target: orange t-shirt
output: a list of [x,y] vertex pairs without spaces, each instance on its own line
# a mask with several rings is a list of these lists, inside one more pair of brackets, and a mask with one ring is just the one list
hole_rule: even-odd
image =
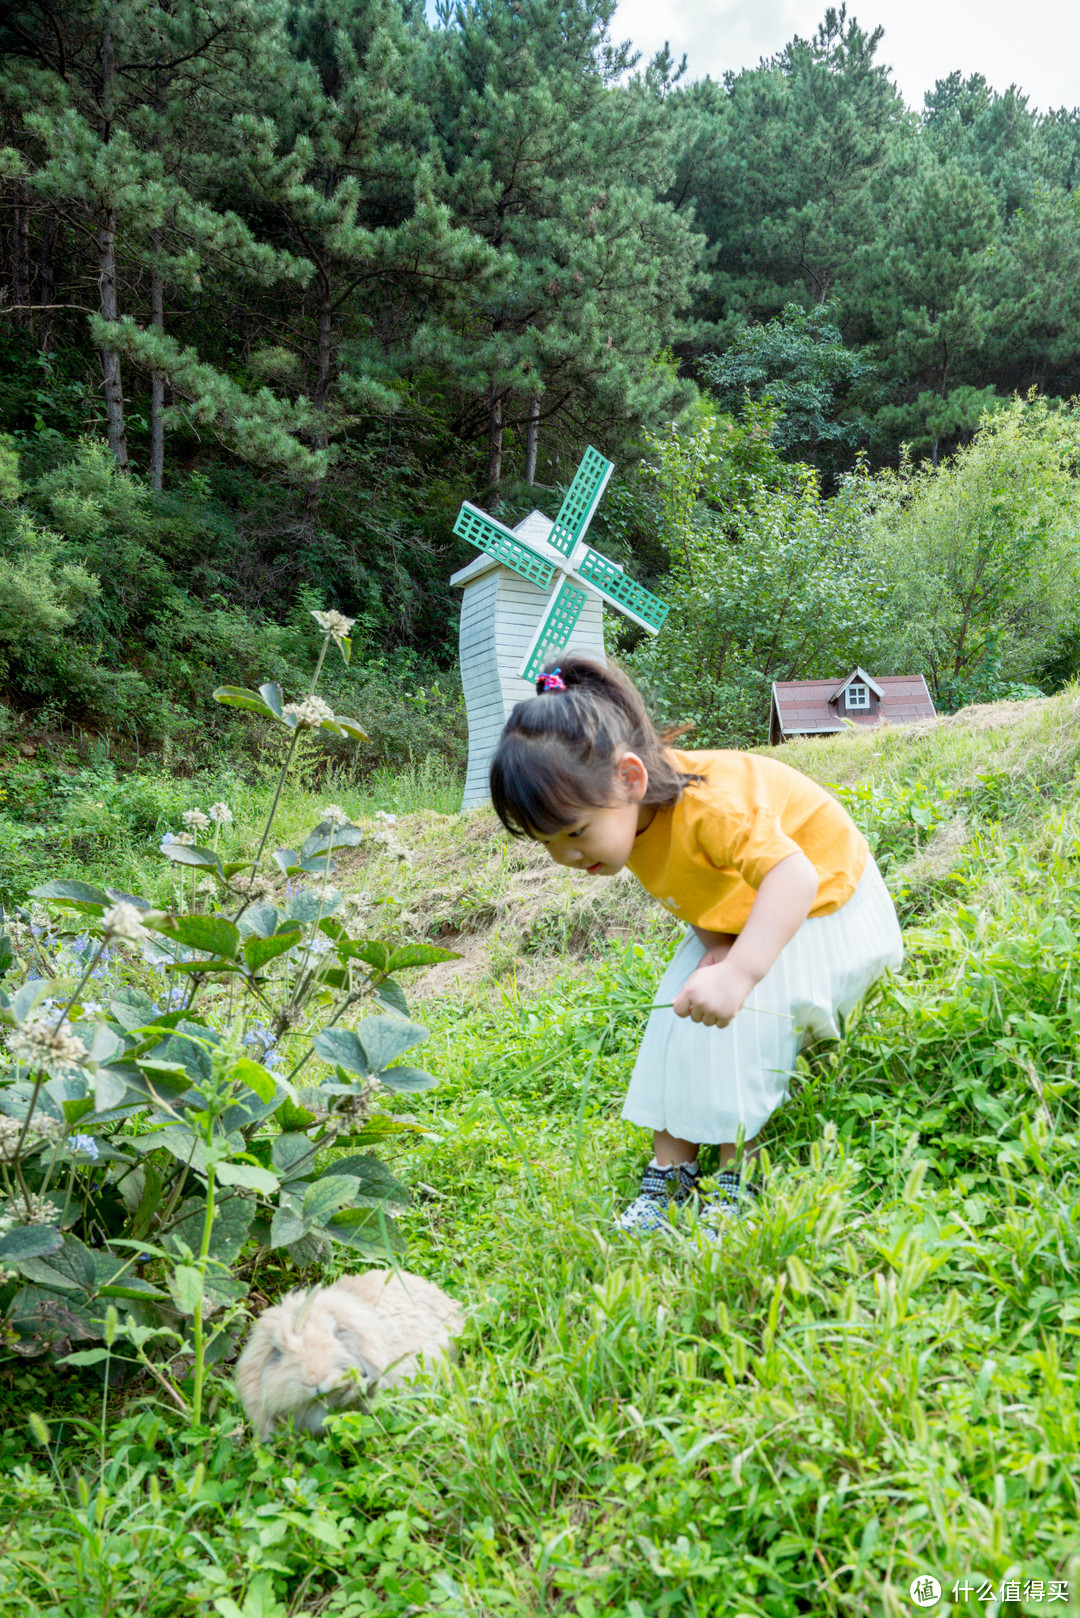
[[637,835],[628,866],[644,887],[681,920],[712,931],[738,933],[745,924],[758,888],[770,869],[795,851],[802,851],[819,872],[819,891],[811,917],[836,912],[853,894],[869,858],[868,844],[844,808],[827,791],[793,768],[774,760],[738,751],[681,752],[670,748],[669,754],[679,771],[704,775],[705,781],[688,783],[678,804],[659,807],[650,825]]

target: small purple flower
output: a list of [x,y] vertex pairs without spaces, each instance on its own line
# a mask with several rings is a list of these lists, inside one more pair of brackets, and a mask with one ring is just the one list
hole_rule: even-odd
[[84,1133],[78,1133],[67,1137],[68,1148],[74,1153],[83,1153],[93,1161],[97,1161],[100,1155],[99,1148],[94,1138]]

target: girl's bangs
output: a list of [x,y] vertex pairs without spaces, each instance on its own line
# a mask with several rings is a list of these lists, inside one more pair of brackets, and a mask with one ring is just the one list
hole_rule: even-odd
[[579,766],[558,741],[535,742],[513,735],[504,737],[491,764],[489,783],[493,807],[502,824],[513,836],[551,836],[573,824],[583,808],[607,806],[610,794],[598,794],[595,767]]

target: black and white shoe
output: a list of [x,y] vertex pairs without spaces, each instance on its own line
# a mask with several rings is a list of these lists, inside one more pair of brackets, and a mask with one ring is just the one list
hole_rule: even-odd
[[696,1195],[699,1176],[697,1169],[685,1164],[663,1167],[651,1164],[645,1170],[640,1193],[615,1220],[615,1227],[634,1234],[648,1234],[671,1227],[671,1209],[687,1202]]

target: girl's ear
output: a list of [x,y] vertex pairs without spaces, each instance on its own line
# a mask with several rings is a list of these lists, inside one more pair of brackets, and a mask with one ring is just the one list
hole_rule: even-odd
[[641,803],[647,790],[649,780],[647,768],[642,759],[633,752],[625,752],[616,766],[616,776],[628,801],[632,803]]

